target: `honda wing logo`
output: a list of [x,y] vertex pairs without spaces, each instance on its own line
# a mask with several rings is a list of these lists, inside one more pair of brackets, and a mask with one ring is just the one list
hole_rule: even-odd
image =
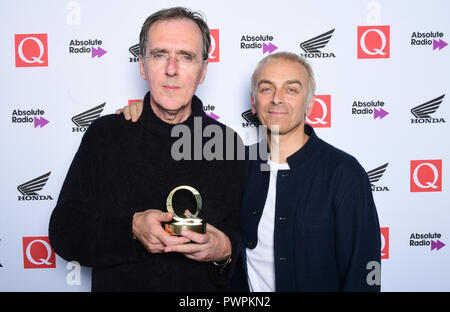
[[443,101],[445,94],[444,94],[423,104],[422,104],[411,109],[411,113],[417,118],[411,120],[411,123],[437,123],[444,122],[446,121],[442,118],[432,118],[430,115],[436,112],[440,105]]
[[241,116],[247,121],[247,123],[243,123],[243,127],[245,128],[250,126],[253,127],[257,127],[261,124],[256,114],[253,113],[251,109],[247,110],[248,111],[243,112]]
[[330,40],[335,29],[333,29],[316,37],[315,37],[300,44],[300,47],[307,53],[321,53],[320,49],[324,48],[328,43]]
[[367,172],[372,189],[372,191],[389,191],[389,189],[385,186],[382,187],[374,185],[374,183],[378,182],[381,178],[386,170],[388,163],[371,170]]
[[18,186],[17,189],[23,196],[18,196],[18,201],[27,200],[53,200],[50,195],[39,195],[37,192],[42,190],[46,184],[50,176],[51,172],[45,174],[38,177]]
[[138,62],[139,60],[139,55],[141,54],[140,49],[139,43],[134,45],[129,48],[129,52],[134,56],[129,58],[129,62]]
[[92,122],[100,116],[106,103],[106,102],[102,104],[82,113],[71,118],[72,122],[78,127],[73,127],[72,133],[73,132],[85,132]]

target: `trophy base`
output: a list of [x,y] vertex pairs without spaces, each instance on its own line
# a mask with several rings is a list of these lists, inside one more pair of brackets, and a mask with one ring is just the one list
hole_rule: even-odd
[[173,236],[181,236],[181,232],[184,230],[188,230],[202,234],[206,234],[206,223],[196,224],[179,224],[179,222],[175,222],[177,223],[165,223],[164,226],[164,230],[168,233]]

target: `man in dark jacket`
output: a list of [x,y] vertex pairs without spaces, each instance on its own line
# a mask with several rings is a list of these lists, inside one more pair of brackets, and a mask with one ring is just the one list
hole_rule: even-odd
[[[247,282],[241,281],[244,291],[247,285],[251,291],[379,291],[380,287],[368,276],[374,264],[379,270],[380,256],[380,236],[378,219],[367,174],[355,158],[319,139],[311,126],[305,124],[305,116],[310,114],[314,103],[315,82],[311,67],[307,62],[293,53],[282,52],[267,56],[258,64],[252,77],[252,108],[263,125],[267,126],[267,141],[261,142],[269,152],[266,161],[260,158],[249,161],[241,214],[241,221],[245,246],[241,260],[242,276],[247,276]],[[267,162],[271,170],[261,170]]]

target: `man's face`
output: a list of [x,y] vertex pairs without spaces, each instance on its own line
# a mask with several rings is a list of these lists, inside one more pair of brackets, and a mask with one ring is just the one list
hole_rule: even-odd
[[[169,20],[158,21],[151,26],[148,33],[147,48],[145,59],[140,58],[140,73],[142,78],[148,81],[151,97],[151,106],[157,105],[164,110],[174,112],[190,107],[191,101],[198,85],[202,83],[206,74],[207,62],[202,61],[202,37],[200,29],[193,21],[186,19],[175,19]],[[189,63],[181,61],[182,57],[193,57],[193,61]],[[159,57],[162,55],[169,55],[170,59],[163,58],[157,61],[155,56]]]
[[315,98],[312,98],[307,104],[308,84],[308,73],[301,64],[293,61],[282,59],[274,59],[267,62],[260,70],[257,76],[255,98],[251,97],[253,113],[257,113],[258,117],[262,124],[273,130],[272,126],[279,126],[279,134],[282,135],[292,133],[299,130],[303,130],[305,118],[305,114],[310,115]]

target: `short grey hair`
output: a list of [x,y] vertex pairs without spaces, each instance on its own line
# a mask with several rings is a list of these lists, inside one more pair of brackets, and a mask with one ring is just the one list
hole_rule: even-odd
[[255,69],[252,75],[251,80],[251,93],[254,99],[256,99],[257,85],[257,77],[259,73],[265,64],[272,60],[281,59],[296,62],[303,66],[308,74],[308,93],[306,99],[308,103],[311,100],[315,93],[316,89],[316,85],[313,71],[311,66],[308,61],[302,57],[294,53],[288,52],[278,52],[276,53],[267,55],[267,56],[260,60]]
[[211,43],[210,31],[205,19],[204,15],[200,12],[191,10],[183,7],[172,7],[174,8],[163,9],[159,11],[154,13],[147,18],[143,24],[140,34],[140,39],[139,43],[140,51],[141,56],[144,57],[146,52],[148,37],[148,32],[151,26],[155,23],[159,21],[171,20],[176,19],[187,19],[191,20],[196,23],[200,30],[202,35],[202,39],[203,44],[202,51],[202,57],[205,62],[209,57],[209,51]]

